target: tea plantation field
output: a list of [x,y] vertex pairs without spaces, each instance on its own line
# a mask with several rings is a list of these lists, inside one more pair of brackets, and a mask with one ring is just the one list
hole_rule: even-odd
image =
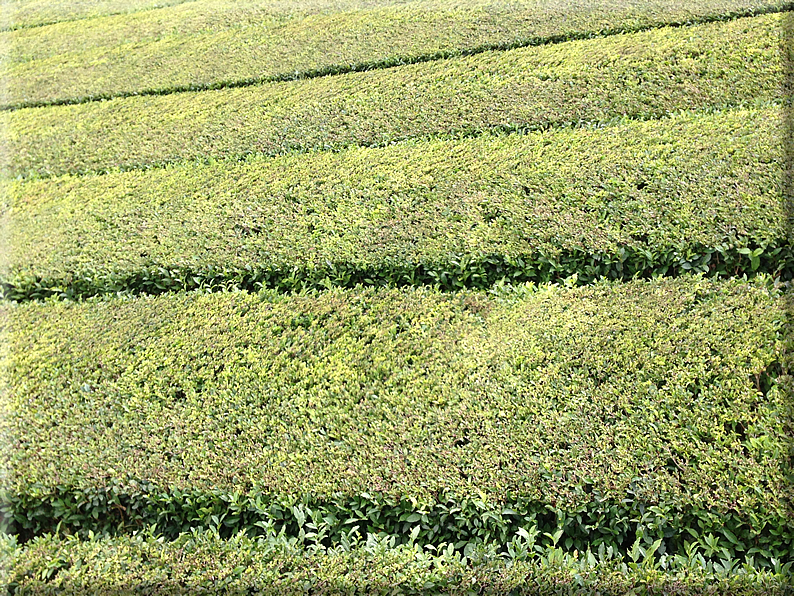
[[9,0],[0,21],[0,131],[0,583],[7,594],[794,594],[794,415],[791,372],[792,188],[793,3],[766,0],[514,0],[54,0]]

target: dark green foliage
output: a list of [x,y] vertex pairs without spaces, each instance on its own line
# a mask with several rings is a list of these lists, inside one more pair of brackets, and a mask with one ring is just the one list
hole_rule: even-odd
[[643,503],[631,489],[620,501],[608,501],[593,493],[591,501],[564,510],[549,504],[508,495],[499,503],[487,503],[479,498],[459,498],[443,496],[423,502],[367,494],[349,496],[341,494],[322,499],[310,495],[294,496],[193,491],[168,491],[144,483],[134,487],[77,490],[61,488],[50,494],[5,496],[0,528],[24,540],[55,530],[87,536],[89,531],[103,535],[145,530],[167,540],[176,540],[180,534],[199,529],[211,529],[224,539],[242,532],[251,537],[275,534],[330,549],[370,534],[394,536],[396,544],[450,545],[467,556],[476,546],[491,545],[506,553],[513,538],[521,531],[530,531],[541,548],[559,547],[567,552],[605,549],[628,556],[633,549],[654,547],[654,554],[672,556],[697,548],[701,555],[714,561],[747,559],[756,567],[770,569],[794,561],[794,526],[789,519],[774,513],[750,511],[721,512],[696,509],[682,510],[673,502]]
[[444,289],[487,288],[500,281],[545,283],[577,275],[579,282],[700,272],[721,276],[767,273],[790,280],[793,268],[782,209],[781,109],[771,108],[671,118],[647,123],[631,122],[604,129],[553,131],[452,141],[408,142],[384,148],[252,159],[240,164],[187,164],[162,170],[8,183],[3,218],[10,248],[0,281],[6,299],[38,299],[53,295],[74,298],[106,293],[150,293],[199,288],[277,289],[283,291],[328,287],[434,285]]
[[[22,275],[11,276],[0,283],[3,298],[16,301],[41,300],[52,297],[82,299],[104,294],[157,294],[187,290],[244,290],[256,292],[266,288],[285,292],[365,286],[398,287],[431,285],[445,291],[465,289],[488,289],[497,284],[530,282],[539,284],[574,279],[573,284],[582,285],[601,279],[624,281],[637,278],[672,277],[695,272],[720,277],[770,274],[784,280],[791,280],[794,269],[794,256],[789,246],[766,246],[737,249],[724,246],[711,247],[695,245],[668,249],[665,254],[654,254],[648,250],[621,247],[616,254],[594,254],[581,251],[563,252],[548,256],[541,253],[508,259],[497,254],[474,259],[467,255],[452,255],[440,262],[386,263],[378,267],[363,268],[343,262],[308,268],[287,264],[270,268],[259,266],[236,268],[208,267],[202,270],[181,266],[145,266],[134,272],[118,271],[101,271],[62,278],[45,278]],[[752,257],[743,251],[757,254]]]
[[296,151],[340,149],[353,145],[382,146],[407,138],[434,136],[450,137],[475,136],[490,131],[512,132],[604,123],[620,118],[653,119],[681,111],[709,111],[720,107],[762,104],[782,99],[783,71],[780,54],[781,14],[692,27],[674,28],[531,48],[487,53],[384,70],[219,91],[130,98],[81,105],[0,113],[0,123],[7,131],[7,176],[49,176],[65,173],[143,168],[186,160],[241,159],[251,155],[273,155]]

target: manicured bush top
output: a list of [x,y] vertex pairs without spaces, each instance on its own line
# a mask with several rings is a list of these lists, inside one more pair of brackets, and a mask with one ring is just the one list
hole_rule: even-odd
[[250,154],[274,155],[295,150],[339,149],[353,145],[383,145],[400,139],[431,136],[469,136],[491,130],[511,131],[608,122],[623,116],[640,119],[658,118],[672,112],[777,101],[783,97],[783,69],[780,54],[781,21],[785,16],[769,15],[698,26],[672,28],[509,51],[493,52],[383,70],[234,89],[119,99],[107,102],[0,113],[0,122],[6,130],[8,176],[44,176],[119,168],[128,169],[185,160],[238,159]]
[[252,289],[264,286],[285,290],[326,286],[439,284],[442,288],[487,287],[502,278],[541,281],[577,274],[581,283],[599,276],[626,278],[699,270],[723,275],[764,271],[790,277],[791,264],[782,205],[783,153],[782,110],[773,108],[671,118],[594,130],[569,130],[457,140],[409,142],[384,148],[252,159],[243,163],[189,164],[160,170],[6,183],[7,198],[3,219],[10,247],[2,277],[6,298],[24,299],[56,294],[75,296],[121,291],[158,293],[167,290],[227,284]]
[[508,493],[566,507],[591,500],[593,494],[622,499],[630,485],[640,501],[675,500],[676,506],[784,512],[791,488],[786,479],[786,403],[776,381],[784,313],[782,304],[760,285],[689,278],[550,289],[502,300],[480,293],[445,294],[427,290],[356,290],[287,297],[272,293],[181,294],[77,303],[26,304],[4,307],[8,409],[2,423],[11,448],[5,451],[5,486],[14,493],[46,494],[58,487],[134,486],[143,481],[171,490],[215,489],[321,495],[371,493],[427,499],[440,492],[504,499]]
[[157,10],[63,23],[3,33],[10,51],[0,73],[8,86],[0,103],[6,106],[65,101],[79,101],[92,98],[240,84],[261,80],[338,72],[397,64],[491,47],[504,47],[592,35],[602,31],[632,30],[673,22],[681,23],[785,8],[789,3],[778,0],[701,0],[696,3],[681,1],[621,3],[589,0],[571,11],[567,2],[524,2],[517,4],[483,1],[466,6],[452,0],[434,0],[404,4],[347,2],[328,10],[297,10],[295,16],[283,8],[272,10],[258,2],[194,2]]
[[0,20],[0,28],[5,31],[10,30],[44,26],[56,23],[119,14],[124,14],[176,5],[197,0],[90,0],[86,1],[64,0],[17,0],[7,3]]

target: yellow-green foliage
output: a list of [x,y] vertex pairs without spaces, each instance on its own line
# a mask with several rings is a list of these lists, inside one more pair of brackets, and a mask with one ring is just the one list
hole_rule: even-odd
[[[362,148],[271,158],[253,158],[243,163],[187,164],[163,169],[7,183],[2,218],[9,244],[1,280],[21,288],[28,278],[47,280],[48,287],[80,286],[86,294],[108,291],[99,278],[117,276],[121,289],[144,290],[133,279],[146,269],[182,267],[209,279],[212,270],[229,272],[257,268],[299,268],[307,278],[329,275],[334,285],[349,285],[326,270],[330,262],[348,272],[368,272],[374,283],[401,283],[400,276],[423,263],[435,263],[441,271],[454,271],[456,258],[475,260],[493,256],[504,261],[523,259],[530,268],[540,260],[579,250],[582,255],[617,254],[628,249],[646,264],[635,265],[641,274],[660,273],[675,259],[705,248],[715,253],[706,271],[729,251],[749,246],[775,247],[786,238],[780,187],[782,176],[782,112],[774,108],[679,117],[592,130],[568,130],[456,140],[408,142],[377,149]],[[751,261],[744,259],[730,265],[750,272]],[[591,275],[581,263],[566,274]],[[398,267],[399,274],[380,271],[386,265]]]
[[78,20],[118,14],[123,14],[175,5],[196,0],[9,0],[4,3],[3,12],[0,16],[0,27],[4,30],[37,27],[60,22]]
[[481,1],[467,6],[450,0],[367,7],[349,11],[291,15],[269,10],[257,2],[227,3],[185,3],[165,9],[54,24],[50,26],[0,33],[0,43],[10,48],[0,72],[7,85],[2,105],[72,101],[95,97],[243,83],[270,78],[324,73],[389,65],[499,46],[507,47],[548,40],[587,36],[602,31],[634,30],[658,24],[696,20],[711,16],[780,9],[784,1],[702,0],[695,4],[680,0],[666,0],[660,3],[589,0],[580,10],[569,10],[566,2],[550,3],[538,0],[510,3]]
[[0,572],[10,585],[27,595],[60,594],[65,596],[206,593],[236,595],[244,594],[286,596],[350,594],[409,594],[463,596],[478,593],[499,596],[555,596],[587,593],[610,594],[657,594],[772,596],[789,594],[790,582],[784,573],[761,572],[739,565],[733,575],[704,565],[696,558],[668,557],[664,572],[658,564],[637,562],[602,552],[562,553],[557,549],[544,549],[528,561],[517,557],[501,557],[486,549],[475,550],[466,557],[442,549],[435,553],[415,545],[393,547],[388,540],[370,540],[348,549],[308,551],[274,539],[254,541],[241,537],[223,541],[209,533],[196,533],[165,544],[151,537],[81,540],[44,537],[25,546],[3,545],[9,559]]
[[779,369],[784,305],[759,284],[688,278],[549,289],[501,300],[479,293],[446,294],[427,290],[336,290],[315,295],[286,297],[271,293],[180,294],[89,302],[9,305],[3,315],[10,352],[5,357],[10,415],[3,418],[5,487],[16,494],[46,494],[58,487],[90,488],[144,481],[169,489],[328,495],[367,493],[426,499],[445,491],[501,502],[511,495],[569,508],[589,501],[595,493],[619,502],[630,488],[638,502],[674,502],[677,507],[788,515],[786,397],[775,382]]
[[[794,556],[789,296],[778,289],[794,276],[794,257],[784,208],[786,112],[791,101],[779,44],[794,4],[780,0],[581,0],[471,0],[76,0],[9,0],[0,23],[0,128],[3,132],[0,194],[0,590],[12,593],[486,593],[790,593]],[[117,294],[83,301],[29,299]]]
[[251,153],[276,154],[294,150],[341,148],[352,144],[382,145],[398,139],[430,135],[468,135],[489,129],[540,129],[580,122],[605,122],[624,115],[643,120],[682,110],[700,110],[781,99],[783,72],[780,56],[780,14],[698,26],[675,28],[456,58],[383,70],[225,90],[129,98],[79,105],[29,109],[0,114],[0,122],[6,130],[7,176],[51,175],[67,172],[143,167],[155,163],[215,157],[240,157]]

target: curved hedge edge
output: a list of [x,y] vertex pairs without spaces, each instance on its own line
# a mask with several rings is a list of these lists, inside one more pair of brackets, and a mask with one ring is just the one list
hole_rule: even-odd
[[198,266],[187,264],[156,264],[133,271],[80,272],[61,277],[45,277],[13,273],[0,280],[0,299],[22,301],[58,298],[77,300],[106,294],[155,295],[171,291],[237,289],[252,291],[274,289],[283,292],[363,286],[407,286],[434,285],[445,291],[464,289],[486,289],[500,283],[547,283],[575,277],[574,282],[582,286],[599,279],[622,281],[631,279],[699,273],[718,277],[766,274],[785,280],[794,279],[794,249],[784,241],[756,246],[737,248],[734,241],[711,247],[696,245],[665,249],[657,253],[645,248],[621,247],[617,253],[592,253],[576,248],[562,250],[555,254],[538,253],[528,256],[485,255],[480,257],[463,254],[451,254],[445,260],[412,262],[395,260],[372,266],[339,262],[310,268],[293,264],[248,265],[244,267]]
[[524,551],[554,547],[570,552],[606,548],[636,560],[639,553],[646,557],[697,552],[708,561],[747,559],[755,568],[772,569],[781,564],[794,565],[794,521],[784,512],[762,511],[718,511],[683,507],[673,502],[646,503],[636,497],[637,478],[622,500],[602,498],[597,492],[585,495],[586,488],[577,490],[590,501],[563,507],[507,495],[504,503],[487,503],[482,499],[441,495],[426,502],[367,493],[351,496],[280,495],[200,490],[165,490],[145,482],[111,482],[109,487],[80,489],[68,487],[47,488],[32,486],[24,494],[0,493],[0,532],[14,534],[24,543],[44,533],[116,536],[144,530],[164,540],[174,540],[186,532],[208,528],[224,539],[242,532],[248,536],[282,536],[306,547],[325,548],[351,545],[371,535],[394,536],[397,544],[444,545],[465,554],[481,544],[498,544],[498,552],[509,553],[519,548],[510,542],[518,535],[525,540]]
[[413,541],[398,546],[395,536],[370,536],[364,541],[331,549],[305,547],[280,535],[270,534],[253,542],[241,534],[224,541],[214,532],[192,532],[166,544],[149,534],[115,539],[92,537],[88,541],[46,536],[20,547],[14,538],[0,535],[0,554],[7,563],[0,572],[0,580],[10,593],[117,594],[210,592],[232,594],[446,594],[450,595],[491,594],[577,594],[585,591],[606,594],[791,594],[790,564],[776,566],[773,570],[757,570],[750,562],[737,560],[707,561],[694,549],[681,555],[655,557],[648,550],[624,557],[608,548],[569,553],[553,546],[542,548],[521,534],[511,539],[509,551],[500,554],[493,543],[473,548],[466,555],[448,548],[424,549]]
[[382,59],[349,64],[335,64],[313,69],[235,80],[217,81],[213,83],[180,85],[169,87],[144,89],[139,91],[80,96],[55,100],[19,102],[0,105],[0,111],[11,111],[20,109],[80,104],[136,96],[166,95],[178,93],[237,88],[272,83],[339,75],[349,73],[392,68],[406,65],[443,60],[456,57],[475,55],[490,51],[507,51],[520,48],[554,44],[571,41],[606,37],[615,35],[635,33],[668,27],[676,28],[735,20],[743,18],[794,11],[794,2],[785,2],[781,6],[731,11],[726,13],[706,15],[684,21],[660,21],[633,27],[616,27],[593,31],[586,31],[527,38],[507,42],[483,44],[469,48],[444,50],[425,54],[394,56]]

